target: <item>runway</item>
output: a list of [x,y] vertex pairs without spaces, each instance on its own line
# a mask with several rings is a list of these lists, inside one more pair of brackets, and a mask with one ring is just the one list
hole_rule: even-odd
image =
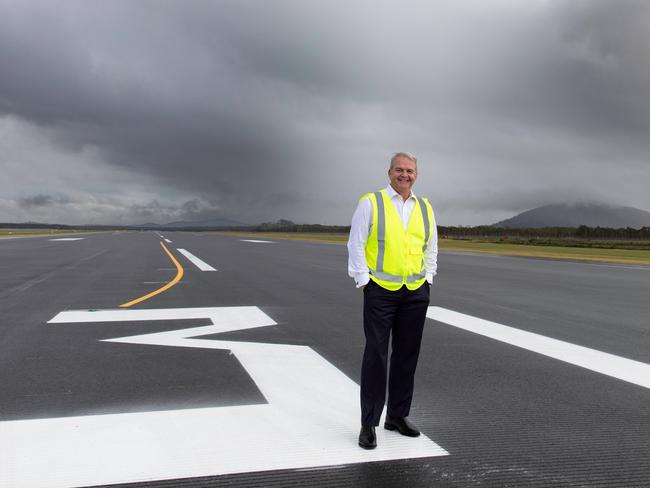
[[[274,241],[178,232],[122,232],[73,236],[78,240],[49,236],[0,241],[0,486],[278,486],[301,485],[317,486],[514,487],[571,486],[638,487],[650,485],[650,304],[650,267],[580,263],[485,255],[440,254],[418,369],[411,419],[425,434],[418,441],[382,431],[375,452],[358,449],[358,380],[364,341],[361,316],[362,295],[347,275],[346,246],[283,240]],[[177,277],[179,282],[141,302],[120,308],[163,287]],[[161,243],[182,268],[182,274]]]

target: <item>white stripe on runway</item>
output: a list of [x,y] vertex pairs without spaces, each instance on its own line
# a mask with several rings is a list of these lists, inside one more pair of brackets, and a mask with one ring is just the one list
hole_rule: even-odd
[[52,238],[54,239],[49,239],[49,241],[73,241],[82,240],[86,238]]
[[200,259],[184,249],[177,248],[177,250],[202,271],[217,271],[217,270]]
[[172,243],[172,241],[166,238],[164,240],[168,243]]
[[429,307],[427,317],[447,324],[541,354],[603,374],[650,389],[650,365],[639,361],[629,359],[525,331],[439,307]]
[[192,319],[208,320],[209,325],[106,339],[105,344],[128,344],[160,352],[161,346],[231,352],[266,401],[262,404],[24,420],[0,422],[0,486],[29,488],[78,487],[281,470],[289,470],[359,463],[445,456],[449,453],[424,434],[416,438],[409,438],[377,428],[378,448],[370,451],[359,448],[357,442],[359,419],[359,385],[309,346],[246,342],[201,338],[210,335],[279,325],[257,307],[207,307],[174,309],[69,310],[60,313],[48,322],[48,327],[60,327],[53,324],[158,321],[182,321]]
[[259,240],[241,239],[242,242],[260,243],[274,243],[273,241]]

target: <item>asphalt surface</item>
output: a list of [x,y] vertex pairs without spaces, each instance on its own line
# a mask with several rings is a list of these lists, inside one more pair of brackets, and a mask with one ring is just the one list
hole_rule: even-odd
[[[425,434],[449,452],[448,456],[348,464],[310,469],[288,469],[128,484],[123,486],[365,486],[516,487],[569,486],[650,487],[650,393],[649,389],[428,319],[423,341],[411,419]],[[155,290],[175,276],[177,270],[159,244],[160,238],[155,232],[127,232],[86,235],[75,241],[52,241],[50,236],[0,241],[0,422],[33,419],[261,404],[267,400],[236,358],[227,351],[106,343],[102,339],[180,329],[177,321],[50,325],[46,322],[65,310],[111,309]],[[278,325],[218,334],[219,339],[309,346],[357,384],[364,342],[361,312],[362,294],[347,276],[346,246],[282,240],[270,244],[243,242],[242,238],[177,232],[163,234],[185,273],[180,284],[131,308],[138,309],[257,306]],[[565,262],[500,256],[442,253],[439,257],[439,273],[432,288],[431,304],[541,335],[645,363],[650,363],[650,267]],[[182,247],[216,268],[217,272],[201,272],[177,250]],[[206,319],[185,320],[182,327],[207,325]],[[359,425],[349,425],[353,437]]]

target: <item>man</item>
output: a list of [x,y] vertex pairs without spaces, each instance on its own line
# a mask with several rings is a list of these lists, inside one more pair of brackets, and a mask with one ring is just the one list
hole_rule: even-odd
[[363,287],[364,301],[364,329],[366,340],[361,376],[361,429],[358,442],[362,448],[371,449],[377,447],[375,428],[379,423],[385,401],[389,339],[392,333],[392,350],[388,383],[387,414],[383,428],[415,438],[421,434],[406,418],[409,414],[413,393],[414,379],[432,280],[437,268],[437,231],[433,211],[428,201],[413,194],[412,188],[417,178],[417,160],[412,154],[399,152],[392,157],[388,174],[390,185],[385,189],[362,196],[353,217],[348,246],[349,255],[348,274],[355,279],[357,288]]

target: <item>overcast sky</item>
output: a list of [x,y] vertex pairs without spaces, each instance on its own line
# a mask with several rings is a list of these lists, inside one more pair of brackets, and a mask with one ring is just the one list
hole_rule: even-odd
[[348,225],[358,197],[386,185],[388,162],[394,151],[410,151],[420,158],[415,193],[430,197],[440,225],[490,224],[536,206],[560,202],[593,201],[650,209],[650,1],[598,1],[351,1],[347,0],[125,1],[62,1],[0,0],[0,222],[115,223],[130,224],[223,217],[253,224],[283,218],[301,222]]

